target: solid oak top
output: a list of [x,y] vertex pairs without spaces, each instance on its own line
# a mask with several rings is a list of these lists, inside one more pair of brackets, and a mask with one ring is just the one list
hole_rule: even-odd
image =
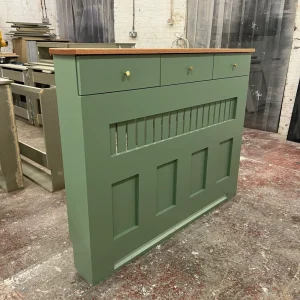
[[181,49],[175,48],[149,49],[124,48],[117,48],[119,49],[111,48],[50,48],[50,54],[59,55],[67,55],[71,56],[76,55],[113,55],[141,54],[145,55],[150,54],[195,54],[200,53],[198,54],[213,53],[251,53],[255,52],[255,49],[246,49],[238,48],[234,49],[226,48],[182,48]]

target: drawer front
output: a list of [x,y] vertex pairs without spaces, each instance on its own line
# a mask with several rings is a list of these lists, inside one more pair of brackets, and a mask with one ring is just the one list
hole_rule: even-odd
[[213,55],[162,55],[161,60],[161,81],[162,85],[166,85],[173,84],[183,83],[206,80],[212,79],[213,63]]
[[213,78],[215,79],[238,76],[249,75],[250,69],[251,54],[225,54],[223,55],[215,55],[214,58],[214,67]]
[[79,95],[85,95],[119,91],[144,88],[158,86],[160,85],[160,56],[154,56],[131,55],[123,56],[104,56],[81,56],[77,57],[77,71]]

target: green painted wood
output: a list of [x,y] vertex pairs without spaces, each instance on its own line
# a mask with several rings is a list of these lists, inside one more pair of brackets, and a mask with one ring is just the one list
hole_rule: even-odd
[[221,101],[220,105],[220,109],[219,122],[223,122],[225,121],[225,117],[226,103],[224,99],[223,101]]
[[156,142],[161,141],[162,137],[162,115],[157,115],[155,116],[154,125],[155,136],[154,141]]
[[154,117],[147,117],[146,120],[146,144],[152,144],[154,141]]
[[[60,123],[66,182],[68,213],[70,236],[73,244],[75,265],[78,271],[85,279],[94,284],[108,277],[117,269],[216,205],[232,197],[236,191],[248,81],[248,76],[171,85],[84,96],[78,95],[78,81],[87,79],[76,72],[78,66],[75,57],[54,57],[55,64]],[[229,99],[230,103],[228,121],[224,123],[226,108],[225,102]],[[214,107],[213,125],[210,120],[210,105]],[[134,143],[134,123],[136,123],[136,146],[133,151]],[[118,150],[115,154],[114,143],[117,135]],[[216,111],[219,105],[220,119],[217,123]],[[103,84],[111,80],[108,76]],[[197,120],[195,125],[195,111]]]
[[111,153],[112,155],[116,154],[116,144],[117,136],[116,131],[117,133],[116,124],[112,124],[111,126],[110,124],[110,133],[111,149]]
[[200,54],[196,55],[184,54],[182,55],[163,55],[161,59],[161,79],[162,85],[166,85],[173,84],[183,83],[206,80],[212,79],[213,59],[213,55],[202,55]]
[[247,54],[225,54],[221,55],[215,55],[214,58],[214,65],[213,78],[215,79],[232,77],[249,75],[250,70],[250,66],[251,56]]
[[171,112],[170,115],[170,137],[175,137],[177,133],[177,119],[178,113],[176,110],[175,112]]
[[235,119],[236,115],[236,98],[232,99],[231,98],[230,111],[230,119]]
[[215,111],[215,103],[211,103],[209,107],[209,114],[208,125],[210,126],[214,124],[216,123],[214,123]]
[[172,162],[168,163],[158,167],[157,170],[157,194],[156,199],[157,205],[156,209],[158,215],[173,207],[176,203],[176,188],[177,166],[177,161]]
[[185,131],[183,130],[184,126],[184,110],[179,110],[178,113],[177,129],[177,135],[180,135]]
[[214,124],[218,124],[220,121],[220,102],[219,102],[215,104],[215,109],[214,120]]
[[190,178],[191,182],[190,183],[191,189],[190,194],[192,198],[194,196],[198,193],[204,190],[205,188],[206,181],[207,163],[207,156],[208,150],[207,148],[196,152],[192,154],[191,159],[191,173]]
[[141,118],[137,120],[137,146],[139,147],[144,146],[146,141],[146,137],[145,118]]
[[198,109],[197,107],[193,107],[191,113],[191,131],[196,130],[197,126],[197,113]]
[[209,110],[210,112],[209,106],[210,106],[209,104],[205,104],[203,108],[203,120],[202,127],[207,127],[209,124]]
[[188,133],[190,131],[191,119],[191,108],[188,108],[184,110],[184,133]]
[[138,226],[138,202],[139,198],[138,185],[138,175],[112,185],[112,196],[113,218],[113,228],[114,238],[117,238]]
[[136,148],[137,147],[137,143],[136,139],[137,135],[136,134],[136,130],[137,126],[136,125],[136,121],[134,120],[132,120],[127,123],[127,134],[128,146],[128,150],[131,150]]
[[170,115],[169,113],[165,113],[164,115],[163,113],[162,125],[163,123],[163,130],[162,139],[166,139],[169,138],[170,126]]
[[203,128],[203,115],[204,109],[203,105],[198,107],[197,116],[197,129]]
[[[131,55],[129,56],[123,55],[115,56],[116,55],[108,56],[80,56],[76,58],[77,62],[78,82],[78,87],[79,95],[86,95],[110,92],[160,86],[160,57],[156,55],[156,56]],[[128,71],[130,72],[130,77],[124,74]]]
[[120,153],[125,152],[127,147],[126,134],[126,122],[122,122],[117,124],[117,152]]
[[228,121],[230,118],[230,111],[231,99],[227,99],[225,103],[225,118],[224,116],[225,121]]

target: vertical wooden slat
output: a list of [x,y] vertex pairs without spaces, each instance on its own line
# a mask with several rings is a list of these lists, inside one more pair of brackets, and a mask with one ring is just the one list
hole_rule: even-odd
[[162,115],[157,115],[155,116],[154,125],[155,123],[154,130],[155,137],[154,141],[156,142],[161,141],[162,137]]
[[178,111],[177,126],[177,135],[179,135],[183,133],[184,123],[183,124],[184,116],[184,110],[180,110]]
[[120,122],[122,123],[117,123],[117,136],[118,140],[117,147],[117,151],[118,153],[125,152],[126,150],[126,122]]
[[176,136],[177,132],[177,111],[174,111],[170,113],[170,137],[172,137]]
[[214,124],[218,124],[220,121],[219,122],[220,114],[220,102],[216,102],[215,105],[215,111],[214,120]]
[[209,118],[208,125],[210,126],[214,124],[215,108],[215,103],[210,103],[209,108]]
[[189,108],[187,109],[185,109],[184,112],[184,133],[186,133],[190,131],[191,119],[191,109]]
[[163,127],[162,139],[164,140],[169,138],[170,124],[170,113],[164,113],[162,119],[163,117],[162,121]]
[[137,146],[140,147],[145,145],[146,140],[145,123],[145,118],[139,118],[137,121]]
[[201,106],[198,106],[197,119],[197,129],[199,129],[203,127],[203,112],[204,108],[202,104]]
[[110,127],[110,136],[111,148],[110,146],[111,150],[111,155],[117,154],[116,153],[117,141],[116,128],[116,124],[111,124]]
[[146,120],[146,144],[152,144],[154,141],[154,117],[150,116],[152,117],[147,117]]
[[221,101],[220,106],[220,119],[219,117],[220,122],[224,122],[225,114],[225,108],[226,106],[225,101]]
[[230,103],[231,103],[230,99],[227,99],[225,102],[225,113],[224,120],[227,121],[230,119]]
[[196,130],[197,124],[197,112],[198,108],[197,107],[193,107],[191,113],[191,126],[190,130],[192,131]]
[[136,139],[136,120],[132,120],[127,122],[127,134],[128,146],[128,150],[135,149],[137,144]]
[[203,115],[203,128],[207,127],[208,126],[209,114],[209,104],[205,104],[204,106]]
[[230,112],[230,119],[235,119],[236,115],[236,99],[231,99]]

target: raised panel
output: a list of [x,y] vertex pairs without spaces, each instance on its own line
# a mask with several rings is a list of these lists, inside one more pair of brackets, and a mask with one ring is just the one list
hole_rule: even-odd
[[138,176],[135,176],[116,183],[112,185],[112,192],[113,214],[113,229],[114,237],[116,238],[135,228],[138,224],[138,202],[139,194],[138,190],[139,180]]
[[190,193],[191,197],[192,197],[205,189],[206,181],[207,162],[208,148],[201,150],[192,154],[191,161],[191,166],[190,187]]
[[220,143],[219,148],[218,155],[219,156],[215,158],[218,160],[218,169],[216,170],[217,174],[217,182],[221,181],[229,176],[230,176],[230,168],[232,155],[232,151],[233,139],[229,139]]
[[157,214],[160,214],[171,208],[176,204],[176,200],[177,170],[177,160],[163,165],[157,168],[157,203]]

